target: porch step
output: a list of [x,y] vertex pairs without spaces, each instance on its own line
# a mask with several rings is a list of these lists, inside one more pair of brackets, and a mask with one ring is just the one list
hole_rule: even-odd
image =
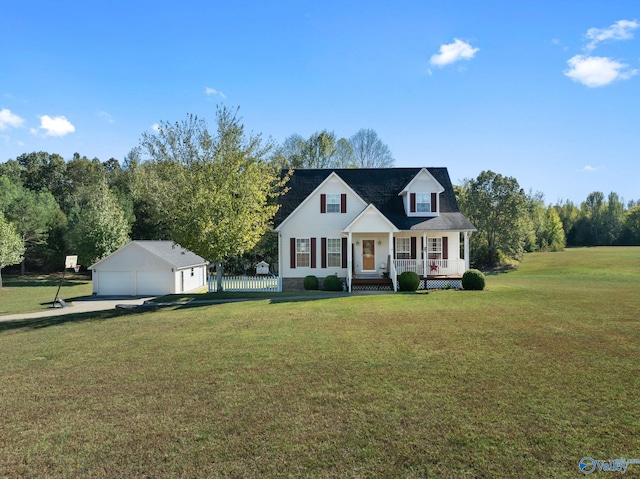
[[351,287],[352,291],[393,291],[393,284],[390,278],[376,277],[378,278],[352,278],[352,282]]

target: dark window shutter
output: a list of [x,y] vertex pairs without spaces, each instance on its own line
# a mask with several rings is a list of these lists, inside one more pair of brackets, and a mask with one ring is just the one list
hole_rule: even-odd
[[448,237],[442,237],[442,258],[444,259],[448,259]]
[[345,194],[341,194],[341,213],[343,214],[347,212],[347,195]]
[[317,258],[316,251],[316,238],[311,238],[310,241],[310,256],[311,254],[310,263],[310,267],[312,268],[316,268],[316,256]]
[[290,267],[292,268],[296,268],[296,238],[291,237],[293,238],[290,238]]
[[431,212],[436,212],[437,210],[437,194],[435,193],[431,193]]
[[414,213],[415,211],[416,213],[416,194],[414,193],[410,193],[410,212]]
[[320,212],[322,213],[326,213],[327,202],[326,195],[327,194],[321,194],[320,197]]
[[393,241],[393,257],[394,259],[398,259],[397,256],[396,239],[394,236]]
[[321,268],[326,268],[327,266],[327,238],[322,237],[324,238],[321,238]]
[[411,259],[416,259],[417,255],[417,244],[416,237],[411,237]]
[[341,253],[342,259],[342,268],[347,268],[347,246],[348,248],[347,238],[342,238],[342,249]]

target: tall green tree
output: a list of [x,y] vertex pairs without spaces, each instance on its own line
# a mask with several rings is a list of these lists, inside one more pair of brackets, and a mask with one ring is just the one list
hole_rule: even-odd
[[623,232],[621,240],[621,243],[631,245],[640,245],[640,205],[633,207],[625,212],[625,218]]
[[525,251],[529,252],[536,251],[543,249],[546,221],[546,209],[544,199],[544,195],[540,192],[533,193],[531,190],[526,197],[526,202],[527,218],[525,221],[527,231],[525,238]]
[[544,233],[541,244],[541,251],[562,251],[566,245],[566,239],[562,223],[556,209],[550,205],[546,210],[545,219],[545,226]]
[[98,184],[88,194],[85,202],[77,206],[70,216],[69,236],[70,252],[78,255],[79,264],[90,265],[110,254],[129,241],[128,235],[130,226],[117,200],[108,187],[107,182],[103,180]]
[[6,266],[16,264],[22,261],[24,250],[24,244],[21,239],[14,226],[5,219],[4,215],[0,212],[0,290],[2,287],[2,281],[1,270]]
[[279,193],[281,182],[279,174],[266,160],[273,145],[263,143],[260,136],[246,135],[237,112],[224,107],[218,107],[216,114],[216,129],[210,133],[205,121],[190,114],[185,121],[172,124],[163,121],[157,133],[144,133],[141,142],[142,150],[149,160],[142,165],[143,174],[138,177],[144,179],[139,186],[149,200],[158,206],[171,239],[203,257],[220,265],[230,257],[239,256],[254,247],[269,228],[278,206],[274,200]]
[[528,224],[526,205],[526,195],[515,178],[503,176],[492,171],[484,171],[475,179],[467,180],[459,191],[459,201],[461,210],[476,227],[478,231],[472,238],[472,262],[477,266],[486,266],[493,267],[509,260],[520,260],[523,256]]
[[555,209],[562,223],[564,234],[567,244],[574,244],[576,231],[575,228],[580,216],[580,210],[574,203],[567,199],[565,202],[561,202],[554,206]]
[[581,206],[583,216],[585,220],[585,225],[581,234],[584,244],[592,246],[604,244],[604,234],[603,236],[604,226],[605,208],[604,193],[597,191],[589,194]]
[[610,192],[607,199],[603,221],[603,226],[604,244],[608,245],[612,245],[617,243],[622,233],[625,218],[624,217],[625,210],[623,201],[620,198],[616,192]]
[[15,159],[21,168],[21,177],[23,185],[28,189],[34,191],[41,191],[46,190],[55,195],[64,187],[66,167],[64,159],[59,155],[40,151],[20,155]]
[[65,227],[66,219],[54,197],[46,188],[39,191],[35,191],[25,188],[18,184],[7,185],[7,177],[1,177],[0,182],[4,187],[0,193],[0,211],[4,212],[5,217],[14,224],[26,248],[21,266],[20,274],[25,275],[26,261],[41,268],[51,257],[48,242],[50,232],[56,228]]
[[286,168],[299,168],[314,169],[347,167],[349,161],[351,161],[353,152],[351,146],[347,140],[342,138],[338,139],[334,133],[327,130],[324,130],[313,133],[307,140],[296,133],[288,137],[283,144],[280,155],[284,160],[282,166]]

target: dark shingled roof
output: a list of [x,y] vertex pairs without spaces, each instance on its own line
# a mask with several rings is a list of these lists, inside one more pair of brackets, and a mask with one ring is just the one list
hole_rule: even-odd
[[400,230],[467,230],[474,231],[475,227],[460,213],[451,181],[447,169],[443,167],[427,168],[427,170],[446,190],[440,194],[440,216],[431,218],[417,217],[407,217],[405,211],[402,197],[398,195],[423,168],[384,168],[362,169],[299,169],[294,171],[287,185],[289,191],[280,198],[281,207],[274,220],[276,227],[282,222],[333,172],[341,178],[368,204],[372,204]]

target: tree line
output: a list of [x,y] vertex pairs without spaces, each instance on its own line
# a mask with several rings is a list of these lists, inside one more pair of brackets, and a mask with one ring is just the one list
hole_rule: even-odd
[[[249,271],[258,260],[277,263],[277,239],[269,233],[271,221],[277,209],[277,198],[286,188],[287,175],[281,173],[292,168],[347,168],[392,167],[395,161],[388,146],[381,141],[374,130],[362,129],[349,138],[338,138],[332,131],[322,130],[306,138],[294,133],[281,144],[246,133],[237,109],[218,107],[213,129],[204,120],[192,115],[179,123],[162,122],[156,131],[142,134],[140,142],[121,162],[113,158],[105,161],[76,154],[67,161],[59,155],[42,152],[25,153],[0,165],[0,268],[18,263],[19,273],[61,271],[65,255],[78,254],[80,263],[86,267],[114,251],[131,239],[173,240],[211,261],[238,273]],[[630,244],[640,244],[640,201],[625,203],[615,194],[592,193],[578,206],[569,201],[547,206],[541,193],[524,193],[516,179],[485,170],[476,178],[455,187],[461,210],[478,228],[471,241],[472,264],[477,267],[492,267],[520,260],[526,251],[559,251],[566,246]]]
[[510,265],[522,259],[525,252],[546,251],[559,251],[568,246],[640,245],[640,200],[624,203],[617,193],[611,192],[606,198],[602,192],[591,192],[579,206],[568,200],[554,205],[546,205],[542,192],[525,192],[514,178],[501,175],[491,171],[483,171],[477,178],[464,180],[463,185],[456,187],[456,194],[461,210],[479,230],[472,237],[471,262],[475,267],[488,268]]
[[85,268],[133,239],[170,239],[218,264],[226,263],[232,270],[245,270],[261,258],[275,263],[277,256],[277,242],[267,233],[277,208],[277,198],[284,186],[280,171],[292,168],[380,167],[393,166],[394,160],[389,149],[378,137],[374,130],[362,129],[346,140],[327,130],[316,132],[306,139],[294,133],[280,145],[259,135],[246,134],[237,110],[219,107],[216,112],[215,126],[211,129],[204,120],[192,115],[177,123],[162,122],[156,131],[142,134],[140,144],[131,150],[122,163],[113,157],[106,161],[75,154],[68,162],[59,155],[42,152],[25,153],[0,165],[0,268],[18,263],[20,275],[30,271],[46,272],[62,270],[65,255],[77,253],[79,261]]

